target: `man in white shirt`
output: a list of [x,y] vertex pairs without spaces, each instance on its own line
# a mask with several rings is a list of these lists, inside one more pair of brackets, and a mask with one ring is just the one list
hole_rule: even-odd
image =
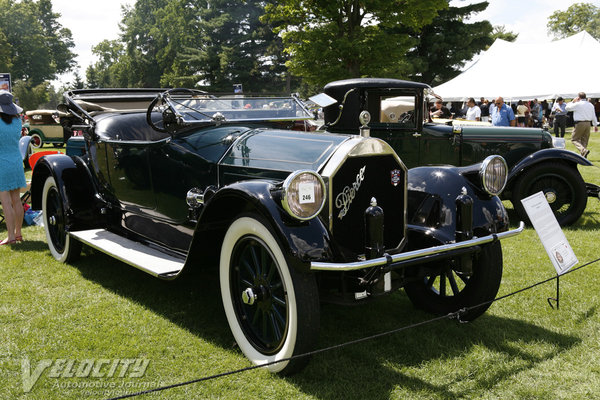
[[590,134],[590,128],[593,123],[596,132],[598,123],[595,113],[595,110],[593,105],[587,101],[586,95],[584,92],[580,92],[577,98],[573,99],[573,101],[566,105],[566,111],[573,111],[573,117],[575,124],[575,128],[571,140],[574,145],[580,152],[582,156],[587,158],[590,152],[587,148]]
[[467,120],[480,121],[481,117],[481,112],[480,108],[476,105],[474,98],[470,98],[467,103],[468,107],[466,114],[466,118]]

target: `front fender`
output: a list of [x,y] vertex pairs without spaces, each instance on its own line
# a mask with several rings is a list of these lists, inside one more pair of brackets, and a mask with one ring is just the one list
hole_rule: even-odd
[[235,183],[219,190],[206,202],[200,214],[190,248],[190,259],[194,259],[198,252],[211,251],[220,251],[222,240],[229,225],[240,215],[244,213],[256,213],[267,221],[282,246],[283,253],[287,255],[290,263],[301,270],[308,271],[311,261],[324,260],[333,260],[333,252],[329,233],[325,226],[317,216],[309,221],[298,221],[287,214],[280,205],[277,189],[273,181],[254,180]]
[[437,244],[446,244],[455,241],[456,227],[456,198],[464,192],[473,199],[473,231],[475,236],[483,236],[508,230],[509,222],[507,213],[500,199],[496,196],[491,196],[483,192],[470,181],[459,173],[457,167],[445,166],[438,167],[421,167],[410,169],[408,173],[408,214],[409,248],[414,249]]
[[551,148],[553,149],[543,149],[535,152],[524,158],[512,168],[509,172],[507,186],[512,186],[512,184],[521,174],[524,171],[530,167],[544,161],[553,161],[551,162],[562,161],[572,164],[574,168],[577,164],[585,166],[593,166],[593,163],[576,153],[568,150]]
[[96,192],[92,183],[92,177],[85,163],[78,157],[72,157],[60,154],[43,156],[36,164],[31,180],[32,209],[41,210],[44,183],[49,176],[53,176],[55,180],[63,202],[63,206],[66,211],[67,225],[67,230],[78,230],[99,227],[100,215]]

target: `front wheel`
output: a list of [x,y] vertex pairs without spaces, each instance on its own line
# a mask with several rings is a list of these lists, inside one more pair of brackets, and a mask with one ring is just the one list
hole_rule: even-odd
[[567,226],[576,222],[583,213],[587,204],[587,191],[585,183],[576,168],[559,163],[552,164],[544,163],[533,167],[522,175],[515,184],[511,201],[521,220],[528,221],[529,219],[520,200],[538,192],[542,191],[558,221],[561,226]]
[[29,163],[29,159],[33,154],[33,148],[31,144],[32,143],[28,144],[26,153],[25,157],[23,161],[24,165],[24,168],[27,169],[31,168],[30,164]]
[[42,212],[45,232],[49,248],[54,258],[59,261],[64,263],[72,261],[78,257],[81,251],[81,243],[70,236],[66,230],[66,217],[62,197],[58,189],[55,179],[50,175],[46,180],[43,188],[42,203]]
[[[471,256],[472,268],[465,268],[464,260],[452,259],[424,265],[417,273],[416,279],[405,285],[405,291],[409,298],[416,307],[435,314],[446,314],[488,302],[494,299],[499,289],[502,276],[503,263],[501,246],[499,242],[483,246],[482,251]],[[490,307],[491,303],[461,313],[460,317],[461,321],[471,321],[481,315]]]
[[[227,319],[235,340],[242,351],[254,364],[263,364],[287,358],[313,350],[317,340],[319,327],[319,303],[317,287],[314,275],[297,271],[289,266],[279,243],[262,219],[252,214],[237,218],[228,228],[222,246],[220,260],[220,283],[222,299]],[[269,371],[289,374],[297,371],[304,367],[308,361],[308,356],[273,364],[268,367]]]

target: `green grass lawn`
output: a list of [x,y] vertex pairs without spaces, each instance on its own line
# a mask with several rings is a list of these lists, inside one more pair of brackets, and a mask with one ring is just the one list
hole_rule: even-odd
[[[24,228],[25,243],[12,247],[0,246],[0,399],[73,399],[104,398],[246,367],[250,364],[234,344],[221,305],[215,266],[172,282],[160,281],[102,254],[86,250],[82,258],[72,265],[56,263],[47,249],[43,228]],[[561,310],[550,309],[545,298],[555,295],[554,282],[495,303],[486,314],[468,325],[446,320],[316,356],[304,372],[290,377],[274,376],[260,369],[140,397],[156,399],[441,399],[600,399],[600,262],[562,278]],[[430,315],[415,310],[401,291],[358,307],[322,306],[320,348],[429,319]],[[42,360],[130,359],[144,358],[150,361],[143,377],[54,378],[48,368],[28,394],[22,391],[22,362],[28,358],[33,369]],[[535,232],[529,227],[521,236],[503,241],[504,273],[500,296],[554,275],[554,270]],[[600,201],[590,198],[582,220],[565,232],[581,264],[599,257]],[[600,133],[592,133],[591,160],[600,166]],[[599,168],[579,168],[588,182],[600,183]],[[108,393],[100,385],[115,386]],[[5,236],[5,226],[1,226],[0,235]]]

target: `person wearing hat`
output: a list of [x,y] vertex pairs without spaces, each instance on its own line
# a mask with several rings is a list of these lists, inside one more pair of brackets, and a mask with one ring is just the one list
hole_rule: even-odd
[[20,197],[20,189],[26,186],[23,164],[19,146],[22,125],[19,116],[23,109],[13,103],[13,95],[5,90],[0,90],[0,194],[0,198],[7,227],[8,237],[0,242],[0,245],[13,244],[22,240],[21,228],[23,221],[24,212]]

